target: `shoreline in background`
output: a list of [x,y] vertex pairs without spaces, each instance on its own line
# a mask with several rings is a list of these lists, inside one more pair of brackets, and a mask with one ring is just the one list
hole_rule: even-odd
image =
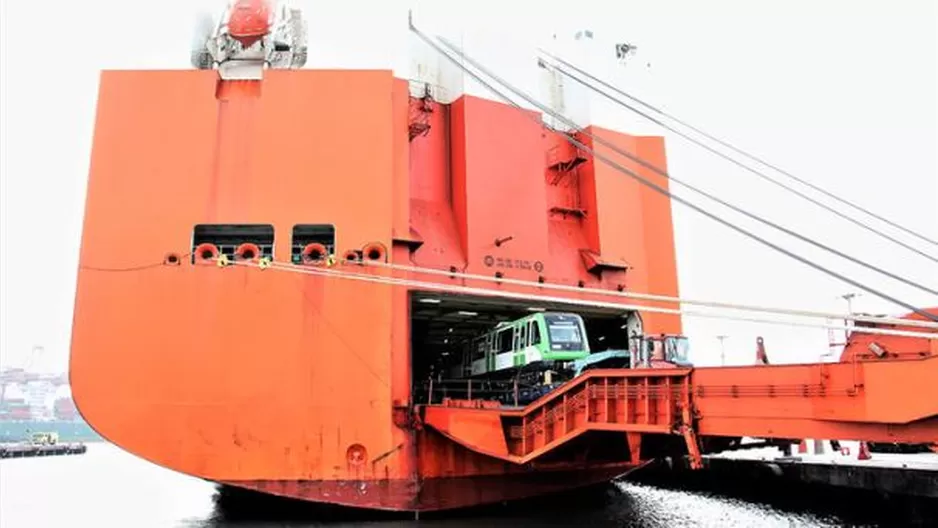
[[58,437],[58,442],[63,443],[88,442],[101,442],[105,441],[90,425],[83,421],[44,421],[40,420],[8,421],[0,421],[0,443],[14,443],[29,440],[33,433],[55,433]]

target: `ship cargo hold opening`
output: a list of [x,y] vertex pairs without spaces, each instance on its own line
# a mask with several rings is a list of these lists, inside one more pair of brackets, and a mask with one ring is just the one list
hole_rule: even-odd
[[594,366],[628,367],[631,336],[642,335],[641,319],[636,312],[558,303],[536,303],[485,296],[474,296],[425,291],[412,291],[410,295],[411,352],[415,403],[440,403],[444,398],[495,400],[507,405],[524,405],[567,380],[581,368],[588,355]]

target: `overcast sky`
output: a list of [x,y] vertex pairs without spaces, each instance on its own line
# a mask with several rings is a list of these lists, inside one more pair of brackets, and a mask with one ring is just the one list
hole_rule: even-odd
[[[494,24],[499,32],[541,37],[588,27],[607,40],[633,42],[650,62],[657,93],[645,95],[675,115],[874,211],[938,241],[938,61],[936,1],[921,0],[666,1],[505,2],[499,1],[447,2],[447,17],[475,28]],[[0,212],[0,363],[63,371],[67,365],[77,261],[99,72],[103,69],[187,68],[192,25],[198,7],[220,7],[220,2],[175,0],[148,3],[107,0],[26,2],[0,1],[2,53],[0,126]],[[674,209],[681,294],[686,297],[814,309],[844,309],[837,297],[854,289],[726,229],[676,203]],[[933,288],[938,287],[938,265],[891,244],[668,135],[669,169],[675,176],[826,243]],[[301,2],[310,21],[310,67],[385,67],[389,53],[384,38],[407,38],[399,2]],[[728,362],[752,362],[756,335],[765,335],[770,357],[783,362],[817,358],[827,346],[827,332],[687,318],[684,324],[699,364],[719,361],[717,335],[725,334]],[[772,240],[914,304],[938,306],[937,299],[762,228],[752,227]],[[854,303],[858,310],[899,313],[903,310],[865,294]],[[487,52],[485,64],[504,76],[512,67]],[[389,19],[397,22],[401,30],[389,37]],[[34,346],[45,347],[41,357],[30,361]],[[890,229],[909,243],[929,247]]]

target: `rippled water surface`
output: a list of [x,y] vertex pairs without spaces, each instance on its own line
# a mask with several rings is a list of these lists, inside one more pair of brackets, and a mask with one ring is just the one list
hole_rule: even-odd
[[220,496],[213,484],[183,476],[138,459],[109,444],[92,444],[84,456],[0,460],[0,527],[186,527],[271,526],[416,526],[451,527],[616,526],[775,527],[871,525],[907,524],[893,513],[871,519],[858,512],[858,504],[820,502],[826,507],[805,506],[804,500],[778,496],[778,491],[769,492],[769,496],[743,499],[706,489],[690,490],[631,483],[611,485],[606,489],[528,503],[424,520],[374,520],[322,519],[322,512],[297,511]]

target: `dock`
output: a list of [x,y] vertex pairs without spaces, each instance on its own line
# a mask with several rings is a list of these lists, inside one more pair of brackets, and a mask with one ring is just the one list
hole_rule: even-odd
[[[784,486],[802,484],[849,490],[863,490],[883,496],[899,496],[924,499],[938,499],[938,453],[901,454],[876,452],[864,459],[858,456],[858,442],[843,442],[846,451],[798,452],[797,447],[791,455],[786,455],[778,448],[757,449],[750,451],[733,451],[703,456],[704,466],[701,477],[709,479],[731,479]],[[677,461],[665,460],[666,469],[687,478],[692,472],[685,460]]]
[[0,459],[17,458],[36,457],[59,456],[84,454],[87,450],[87,446],[82,443],[55,444],[47,445],[24,443],[6,443],[0,445]]

